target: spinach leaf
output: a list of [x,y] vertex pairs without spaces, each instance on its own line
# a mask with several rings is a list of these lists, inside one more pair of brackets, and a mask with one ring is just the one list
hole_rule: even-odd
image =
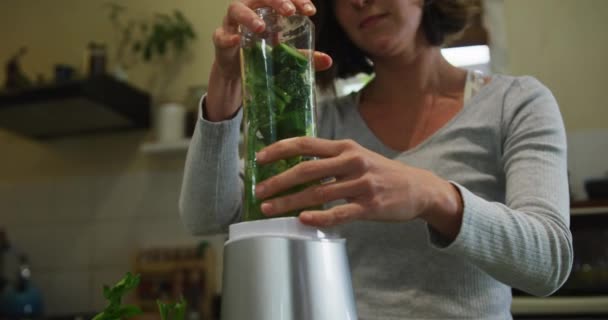
[[[313,85],[314,77],[309,59],[295,48],[284,43],[280,43],[272,47],[264,41],[260,41],[248,47],[242,49],[244,89],[245,93],[244,100],[246,128],[245,136],[247,148],[245,174],[245,220],[254,220],[266,218],[262,213],[260,209],[261,202],[255,196],[255,185],[260,182],[280,173],[304,161],[302,157],[280,160],[274,163],[259,166],[255,160],[255,153],[264,147],[282,139],[315,134],[313,95]],[[307,186],[298,186],[282,194],[287,194],[300,191]],[[297,215],[299,212],[291,212],[287,215]]]

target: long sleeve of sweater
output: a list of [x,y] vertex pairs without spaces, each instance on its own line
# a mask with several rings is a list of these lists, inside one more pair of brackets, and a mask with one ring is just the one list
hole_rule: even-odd
[[523,78],[514,83],[505,96],[502,118],[502,161],[506,182],[505,204],[487,201],[458,185],[464,201],[464,214],[460,232],[455,241],[444,246],[437,240],[437,235],[431,231],[431,239],[439,250],[456,255],[465,256],[483,270],[499,281],[532,294],[542,296],[551,294],[564,283],[569,274],[573,256],[572,240],[569,228],[569,202],[567,182],[566,141],[562,119],[554,96],[534,78]]
[[240,173],[238,150],[239,138],[239,128],[242,117],[242,109],[234,118],[220,122],[209,122],[199,115],[188,151],[179,203],[181,219],[184,225],[191,233],[199,235],[225,231],[228,225],[239,220],[241,215],[243,185]]

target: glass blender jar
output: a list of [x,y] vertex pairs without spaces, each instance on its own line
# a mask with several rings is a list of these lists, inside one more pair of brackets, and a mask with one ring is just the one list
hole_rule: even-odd
[[[258,165],[254,155],[263,148],[279,140],[301,136],[316,136],[315,91],[313,60],[314,44],[314,24],[305,16],[296,14],[288,17],[281,16],[272,9],[265,7],[254,10],[265,21],[266,27],[263,33],[255,33],[245,27],[241,26],[241,62],[243,93],[244,117],[245,163],[244,221],[258,220],[266,218],[260,210],[261,201],[255,197],[255,185],[260,182],[311,158],[299,156],[264,165]],[[292,188],[282,195],[293,193],[303,190],[308,184]],[[285,215],[295,216],[300,212],[291,212]]]

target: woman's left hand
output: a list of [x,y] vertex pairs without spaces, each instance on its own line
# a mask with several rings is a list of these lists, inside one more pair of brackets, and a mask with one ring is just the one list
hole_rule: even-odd
[[[256,197],[267,200],[262,203],[261,208],[263,213],[269,216],[279,215],[293,210],[302,209],[344,198],[348,202],[326,210],[312,211],[305,211],[300,214],[300,220],[306,224],[321,226],[330,226],[354,220],[399,221],[407,221],[416,218],[422,218],[428,221],[442,220],[441,216],[462,213],[461,197],[453,185],[428,171],[412,167],[370,151],[351,140],[342,140],[338,141],[307,137],[299,137],[279,141],[261,150],[256,156],[259,164],[266,164],[279,160],[301,155],[321,158],[319,160],[305,161],[282,173],[256,185]],[[319,181],[329,177],[335,178],[332,182],[315,185],[295,194],[267,199],[292,187],[314,181]]]

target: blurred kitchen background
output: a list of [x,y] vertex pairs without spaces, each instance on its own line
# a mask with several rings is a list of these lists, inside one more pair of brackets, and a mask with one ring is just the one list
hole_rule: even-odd
[[[18,274],[39,290],[46,318],[96,313],[106,306],[101,286],[115,283],[129,271],[142,274],[144,281],[132,301],[143,306],[157,298],[174,299],[177,291],[200,302],[191,319],[213,319],[218,311],[213,308],[221,291],[221,258],[224,235],[192,236],[180,224],[177,205],[189,135],[196,115],[198,98],[204,93],[214,52],[210,37],[225,13],[229,0],[127,0],[111,2],[104,0],[0,1],[0,61],[5,69],[0,75],[0,226],[11,246],[0,244],[0,270],[11,282]],[[493,72],[536,76],[553,91],[560,105],[568,133],[571,199],[586,212],[608,212],[605,183],[608,176],[608,106],[605,87],[608,70],[608,0],[486,0],[480,21],[456,47],[475,45],[474,50],[450,58],[464,66]],[[585,233],[590,242],[605,245],[589,254],[593,262],[580,262],[580,268],[604,268],[594,280],[606,281],[599,292],[608,297],[608,223],[601,230]],[[339,83],[340,94],[358,88],[367,78],[360,77]],[[28,258],[7,263],[18,251]]]

